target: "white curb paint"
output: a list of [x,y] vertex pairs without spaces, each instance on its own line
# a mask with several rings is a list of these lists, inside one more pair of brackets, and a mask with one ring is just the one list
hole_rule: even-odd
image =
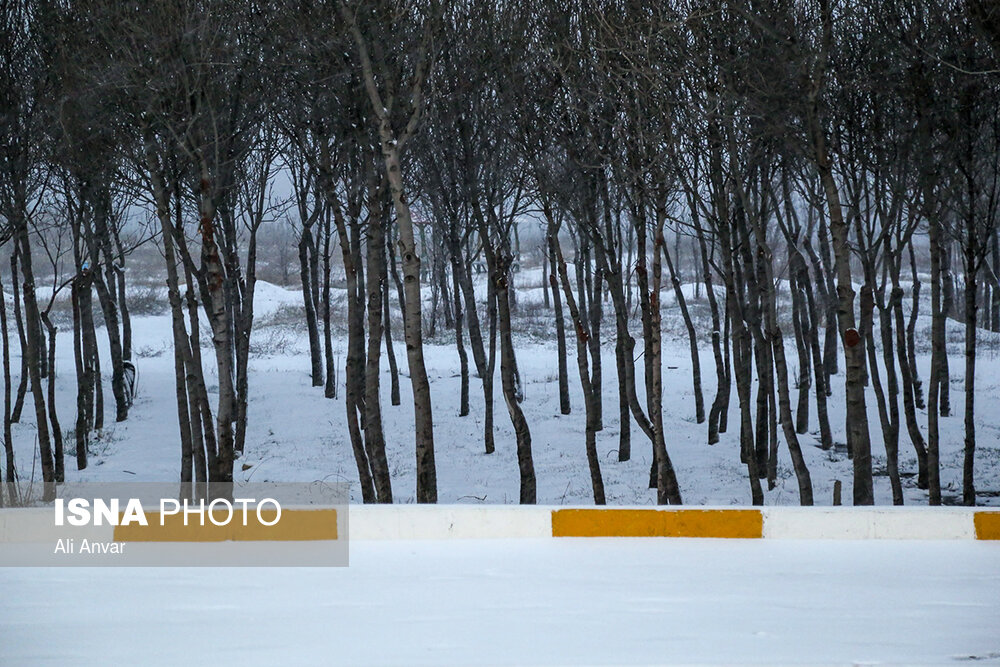
[[773,539],[925,539],[930,540],[975,539],[974,510],[962,508],[897,508],[811,507],[807,508],[791,507],[763,507],[763,537]]
[[351,505],[349,517],[349,540],[455,539],[534,538],[552,538],[550,507],[437,505]]
[[0,508],[0,542],[21,543],[55,542],[59,539],[66,538],[105,542],[113,541],[114,527],[109,525],[103,526],[86,526],[80,527],[67,525],[59,527],[54,525],[54,512],[52,508]]

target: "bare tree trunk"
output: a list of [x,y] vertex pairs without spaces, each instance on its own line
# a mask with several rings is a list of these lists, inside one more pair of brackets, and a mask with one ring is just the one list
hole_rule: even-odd
[[360,420],[366,416],[365,399],[366,390],[364,334],[364,307],[359,284],[360,238],[351,239],[351,235],[358,237],[354,227],[359,223],[352,219],[350,234],[339,203],[333,199],[332,183],[327,183],[327,197],[332,208],[340,243],[347,286],[348,322],[348,347],[345,371],[345,406],[348,431],[358,470],[363,499],[365,503],[376,503],[378,499],[373,472],[373,464],[362,433],[363,426]]
[[194,453],[196,482],[208,482],[211,470],[216,466],[218,455],[217,441],[213,423],[213,416],[205,381],[201,352],[201,339],[199,317],[199,303],[195,292],[194,277],[185,267],[186,296],[188,319],[190,330],[185,361],[187,368],[186,383],[188,387],[192,437],[192,446]]
[[[893,346],[892,311],[894,307],[893,299],[902,299],[902,292],[893,289],[890,295],[889,303],[885,305],[879,304],[881,342],[887,382],[888,396],[887,400],[889,412],[888,419],[889,430],[886,436],[887,471],[889,475],[892,489],[894,505],[902,505],[904,501],[899,471],[898,457],[899,445],[900,420],[898,402],[899,387],[892,350]],[[877,371],[874,355],[874,340],[870,339],[869,344],[872,349],[872,359],[870,363],[874,375]]]
[[[763,321],[761,306],[764,300],[761,293],[766,287],[762,267],[757,260],[750,228],[754,213],[747,210],[740,197],[734,201],[734,236],[739,253],[734,260],[736,283],[747,287],[742,303],[743,320],[748,334],[746,363],[750,365],[751,357],[756,368],[758,384],[756,400],[757,413],[756,434],[753,451],[756,458],[756,468],[762,480],[767,478],[769,489],[773,489],[776,481],[776,460],[771,455],[776,448],[776,421],[772,408],[774,392],[774,378],[771,343]],[[737,261],[741,256],[742,264]]]
[[603,250],[599,247],[595,247],[594,269],[590,272],[590,252],[587,253],[587,265],[585,273],[585,279],[588,290],[588,306],[587,313],[590,319],[590,345],[592,361],[591,383],[593,391],[598,398],[597,409],[597,430],[603,430],[603,402],[602,379],[601,325],[603,318],[602,296],[603,290]]
[[628,382],[628,366],[633,363],[631,356],[626,353],[624,340],[617,338],[615,346],[616,370],[618,385],[619,411],[619,436],[618,461],[628,461],[631,456],[631,421]]
[[79,268],[80,260],[77,252],[77,265],[78,273],[71,282],[71,296],[73,315],[73,335],[74,359],[77,376],[77,414],[75,424],[75,438],[77,465],[77,470],[84,470],[87,465],[88,448],[90,443],[90,425],[92,420],[93,386],[94,380],[90,362],[92,350],[84,348],[83,327],[83,315],[81,306],[82,292],[90,290],[89,277]]
[[549,290],[550,288],[548,277],[555,274],[555,271],[550,272],[548,267],[549,261],[549,254],[547,244],[543,243],[541,247],[542,261],[542,278],[543,300],[545,310],[552,308]]
[[11,419],[12,423],[19,423],[28,386],[29,376],[27,356],[25,352],[27,344],[23,321],[19,281],[18,258],[19,254],[16,243],[12,250],[10,260],[12,275],[11,280],[15,321],[18,336],[21,361],[18,386],[14,405],[12,411]]
[[[121,265],[115,265],[114,270],[117,277],[118,297],[118,303],[122,326],[122,352],[123,360],[128,361],[132,361],[132,334],[131,317],[127,302],[126,293],[126,282],[124,266],[124,255],[118,242],[118,249]],[[129,397],[131,407],[131,397]]]
[[[619,448],[619,461],[627,461],[630,457],[630,413],[651,443],[655,437],[652,426],[639,401],[636,388],[634,357],[635,341],[629,330],[628,319],[629,314],[623,282],[625,280],[620,262],[613,265],[604,260],[602,270],[606,278],[615,313],[616,335],[616,360],[619,384],[620,418],[622,426]],[[648,304],[643,306],[644,330],[648,328],[649,315]],[[655,488],[655,471],[651,469],[651,488]],[[597,401],[602,400],[602,396],[591,387]],[[578,280],[582,291],[584,284]]]
[[325,373],[324,397],[329,398],[337,398],[337,379],[335,369],[332,334],[331,291],[331,239],[332,235],[330,214],[327,210],[321,223],[324,227],[321,231],[323,239],[323,281],[321,300],[323,311],[323,338]]
[[848,245],[848,228],[844,221],[837,188],[826,152],[823,130],[815,126],[814,131],[817,157],[816,162],[829,208],[829,219],[837,278],[838,305],[837,312],[840,332],[844,346],[847,402],[846,423],[849,447],[854,457],[854,505],[869,505],[874,504],[870,441],[864,390],[864,360],[865,344],[856,327],[854,307],[854,294],[850,263],[851,257]]
[[838,326],[838,297],[834,297],[838,292],[834,282],[835,270],[831,267],[829,258],[830,254],[827,225],[821,210],[818,228],[822,266],[816,269],[821,282],[816,284],[823,286],[823,299],[825,307],[826,327],[824,342],[824,361],[827,378],[827,386],[831,385],[829,378],[838,372],[837,330]]
[[209,481],[229,485],[232,481],[235,456],[235,435],[233,427],[234,420],[235,392],[233,357],[233,342],[231,338],[231,321],[226,301],[224,268],[216,238],[219,231],[216,222],[216,207],[211,195],[211,179],[207,164],[201,164],[201,177],[199,201],[199,228],[201,236],[201,258],[205,279],[202,284],[203,302],[211,330],[219,385],[216,418],[216,437],[217,457],[209,472]]
[[893,285],[893,293],[890,302],[895,320],[896,348],[902,380],[902,387],[904,411],[904,416],[908,434],[917,454],[918,468],[918,488],[927,488],[927,458],[924,440],[917,421],[916,414],[915,388],[912,374],[913,370],[908,353],[907,330],[905,326],[902,305],[903,291],[899,284],[899,271],[897,267],[892,273]]
[[104,424],[104,407],[103,376],[101,368],[100,356],[96,342],[97,338],[96,329],[92,315],[91,314],[90,323],[89,338],[92,342],[90,360],[91,367],[93,368],[94,386],[93,427],[95,431],[102,431]]
[[746,328],[738,301],[737,282],[730,235],[726,226],[728,222],[728,214],[720,218],[720,243],[722,250],[725,280],[727,288],[727,311],[732,333],[733,349],[733,366],[740,409],[740,426],[741,460],[746,464],[751,488],[751,497],[753,505],[763,505],[763,497],[757,460],[754,449],[754,435],[751,408],[751,348],[750,335]]
[[[10,505],[18,505],[17,477],[13,446],[11,410],[12,384],[10,362],[10,347],[6,299],[1,278],[0,281],[0,332],[2,338],[4,388],[4,421],[3,428],[7,496]],[[3,489],[0,487],[0,500],[3,495]]]
[[697,336],[693,321],[688,310],[686,301],[678,274],[675,270],[674,264],[667,248],[664,244],[663,250],[675,296],[688,334],[692,366],[692,375],[695,404],[696,422],[700,424],[705,421],[704,399],[702,390],[700,358],[698,353]]
[[[397,406],[401,404],[400,393],[399,374],[391,332],[391,316],[389,292],[389,279],[386,254],[386,249],[388,245],[388,238],[382,249],[381,273],[382,291],[382,301],[385,345],[390,374],[390,401],[392,406]],[[388,236],[384,231],[383,236]]]
[[391,479],[386,454],[386,448],[382,422],[380,395],[380,353],[382,337],[382,312],[383,290],[389,287],[381,281],[384,240],[383,235],[383,212],[380,204],[384,190],[380,187],[370,187],[370,196],[375,199],[376,204],[368,203],[372,214],[368,223],[367,257],[368,280],[367,285],[368,337],[365,377],[365,432],[365,445],[372,471],[377,499],[379,503],[392,503]]
[[549,269],[548,282],[551,289],[554,312],[556,331],[559,397],[561,414],[566,415],[571,414],[571,408],[568,384],[568,371],[565,326],[563,318],[562,302],[557,277],[556,243],[558,243],[558,229],[548,203],[545,201],[543,208],[548,225],[546,240],[546,254]]
[[[460,397],[459,416],[467,416],[470,410],[469,401],[469,368],[468,355],[465,348],[463,337],[464,322],[463,317],[461,288],[459,282],[459,263],[455,260],[453,252],[452,261],[452,281],[453,287],[452,291],[454,315],[453,321],[456,345],[460,363]],[[457,241],[451,247],[457,246]]]
[[35,282],[32,268],[31,251],[28,229],[28,221],[22,218],[11,222],[20,258],[21,272],[24,280],[22,294],[25,318],[26,346],[21,353],[26,357],[31,391],[35,409],[40,458],[44,485],[43,500],[52,500],[55,496],[55,484],[56,480],[44,391],[42,386],[41,359],[42,343],[40,339],[41,329],[41,320],[35,292]]
[[[175,388],[181,444],[181,483],[191,483],[192,458],[197,458],[202,466],[194,468],[199,481],[204,481],[207,466],[204,444],[199,440],[196,452],[192,429],[201,430],[201,409],[199,403],[188,400],[193,397],[207,402],[201,369],[199,350],[189,347],[182,306],[170,214],[170,196],[153,147],[153,139],[148,127],[143,127],[144,154],[147,168],[150,175],[157,217],[159,221],[167,272],[168,301],[170,305],[175,367]],[[81,311],[84,315],[83,336],[87,336],[86,310],[88,306],[85,294],[81,294]],[[177,197],[176,216],[181,217],[179,183],[175,189]],[[197,307],[192,303],[190,310],[194,315],[194,324],[197,325]],[[213,439],[208,455],[214,462],[215,452]],[[200,344],[197,338],[198,331],[195,327],[191,332],[196,345]],[[210,416],[205,416],[205,421],[211,429]],[[194,386],[199,378],[202,382],[200,387]],[[189,281],[189,292],[193,289]]]
[[719,310],[711,273],[705,234],[695,208],[691,205],[692,217],[696,230],[701,261],[702,278],[705,284],[706,295],[709,303],[713,326],[712,335],[712,346],[715,363],[717,382],[716,394],[709,412],[708,425],[708,444],[716,444],[719,440],[719,433],[724,431],[724,412],[728,407],[728,399],[731,389],[723,358],[721,339],[722,335]]
[[[130,402],[125,389],[123,357],[123,352],[118,317],[118,311],[113,284],[108,284],[108,279],[114,279],[113,260],[110,251],[110,242],[108,238],[108,220],[110,203],[100,194],[96,194],[94,205],[94,227],[92,231],[85,231],[84,236],[89,247],[93,284],[97,293],[103,316],[109,342],[110,358],[112,369],[112,390],[116,406],[116,421],[120,422],[127,419]],[[107,266],[107,274],[101,271],[102,263]]]
[[[192,437],[192,424],[199,419],[200,415],[192,416],[189,410],[189,395],[192,391],[186,379],[190,364],[187,339],[177,271],[177,262],[174,251],[165,191],[158,178],[154,175],[154,193],[157,204],[157,213],[160,220],[167,270],[168,299],[171,310],[175,374],[175,388],[181,444],[181,483],[190,483],[192,479],[194,445]],[[197,405],[193,405],[194,411],[199,412]]]
[[929,501],[931,505],[941,505],[939,451],[939,417],[944,414],[943,409],[939,411],[942,385],[947,382],[947,376],[943,369],[947,354],[945,336],[946,315],[942,302],[942,275],[943,251],[941,237],[942,233],[940,219],[933,213],[928,219],[931,257],[932,349],[930,383],[927,402],[928,424],[927,456]]
[[[590,377],[588,359],[588,340],[589,335],[585,321],[581,318],[573,296],[565,263],[557,239],[550,235],[549,240],[554,258],[553,270],[558,269],[570,314],[577,332],[577,361],[581,385],[585,399],[586,425],[586,450],[595,504],[600,505],[606,504],[605,492],[596,445],[595,402],[596,398],[590,386]],[[553,294],[556,294],[556,284],[553,280]]]
[[990,236],[989,240],[991,261],[984,264],[988,273],[988,277],[991,283],[992,288],[991,293],[991,316],[987,318],[987,325],[990,331],[996,332],[1000,332],[1000,229],[996,229]]
[[256,282],[257,242],[258,221],[257,225],[251,226],[247,243],[246,278],[236,287],[242,291],[240,302],[234,313],[235,317],[233,327],[236,338],[235,343],[236,379],[236,423],[234,449],[240,454],[244,453],[248,421],[249,395],[249,356],[254,317],[254,298]]
[[309,254],[313,245],[311,232],[308,228],[304,228],[298,246],[300,269],[300,276],[310,349],[312,386],[323,386],[323,364],[313,292]]
[[[966,224],[965,271],[965,392],[964,423],[965,427],[963,469],[963,504],[969,506],[976,505],[976,495],[974,473],[974,464],[976,444],[975,409],[975,384],[977,341],[978,307],[976,296],[976,285],[978,280],[979,246],[979,234],[976,221],[970,213]],[[974,198],[970,198],[970,207],[974,206]],[[972,195],[975,188],[970,188]]]
[[945,238],[941,248],[942,252],[941,263],[941,288],[942,292],[941,306],[943,323],[941,326],[944,331],[942,335],[942,342],[944,353],[940,358],[939,397],[938,396],[940,417],[947,417],[951,415],[950,404],[950,369],[947,351],[947,340],[946,336],[947,318],[955,317],[954,296],[955,291],[953,274],[951,266],[952,262],[951,243],[949,239]]
[[820,427],[820,440],[821,448],[825,450],[832,449],[833,443],[828,414],[827,397],[831,394],[828,384],[828,377],[825,372],[819,334],[819,314],[813,292],[812,285],[804,259],[800,264],[801,280],[806,295],[806,334],[812,355],[813,375],[815,379],[815,394],[817,409],[817,417]]
[[520,479],[520,504],[534,504],[536,500],[536,483],[531,446],[531,436],[529,426],[518,401],[515,374],[515,355],[512,338],[509,293],[509,273],[512,259],[502,249],[490,263],[493,264],[492,279],[496,287],[496,297],[498,310],[501,363],[501,384],[511,421],[515,431]]
[[[484,431],[488,434],[487,447],[493,447],[494,417],[493,390],[497,356],[497,332],[498,308],[496,284],[492,281],[488,281],[487,307],[488,331],[488,351],[486,365],[486,371],[484,383],[484,393],[487,399],[484,421]],[[492,453],[493,449],[488,449],[486,453]]]
[[417,471],[417,502],[435,503],[437,499],[436,470],[434,456],[433,424],[430,391],[423,355],[421,320],[422,309],[420,291],[420,258],[416,250],[410,209],[405,200],[401,171],[400,157],[386,117],[380,124],[382,147],[388,181],[400,235],[399,241],[406,305],[404,315],[404,329],[414,404]]
[[650,302],[652,340],[650,346],[652,370],[652,379],[650,407],[650,420],[653,425],[655,462],[657,473],[657,504],[683,504],[674,469],[666,447],[662,413],[662,399],[663,393],[662,366],[661,308],[659,299],[662,273],[660,257],[661,248],[664,244],[663,233],[663,216],[661,211],[658,215],[653,257],[653,278],[648,298]]
[[494,316],[493,285],[489,285],[489,296],[487,300],[487,309],[490,319],[490,353],[488,358],[484,344],[482,332],[472,280],[471,269],[461,248],[452,248],[453,260],[459,263],[458,276],[465,303],[470,343],[473,353],[473,357],[482,385],[484,397],[484,441],[485,453],[489,454],[495,452],[495,445],[493,425],[493,415],[494,411],[493,390],[494,348],[495,344],[494,328],[492,324]]
[[48,358],[47,405],[54,445],[54,452],[55,462],[54,471],[56,482],[61,483],[65,481],[64,457],[64,446],[62,432],[55,404],[55,382],[56,378],[55,361],[57,327],[52,324],[47,311],[40,314],[49,334]]
[[798,381],[798,396],[795,414],[797,434],[807,434],[809,426],[809,391],[811,387],[811,362],[808,344],[806,340],[804,321],[806,317],[803,290],[797,279],[797,272],[793,269],[789,276],[789,283],[792,308],[793,333],[795,339],[799,368]]
[[912,282],[911,309],[906,329],[907,338],[906,343],[907,360],[912,380],[913,396],[916,407],[921,410],[926,408],[916,358],[915,332],[919,313],[921,283],[918,276],[915,254],[913,244],[910,242],[908,250]]
[[[774,288],[773,253],[765,238],[762,224],[758,224],[756,231],[757,246],[761,267],[761,277],[762,301],[765,306],[764,321],[771,347],[774,375],[777,381],[777,406],[780,413],[780,422],[797,479],[801,506],[813,505],[813,491],[810,475],[801,450],[792,416],[787,365],[785,354],[783,334],[778,323],[777,298]],[[772,469],[776,466],[777,452],[771,450],[769,459]],[[769,471],[769,481],[773,484],[775,473]],[[771,406],[771,415],[775,412]]]

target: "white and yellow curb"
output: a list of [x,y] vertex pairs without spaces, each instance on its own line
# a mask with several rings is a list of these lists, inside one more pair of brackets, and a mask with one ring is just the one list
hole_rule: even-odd
[[[969,508],[886,507],[882,508],[827,507],[705,508],[573,508],[534,506],[405,505],[350,506],[348,535],[351,540],[519,539],[524,538],[611,537],[664,537],[766,539],[831,539],[1000,540],[1000,511]],[[167,516],[162,526],[154,512],[149,526],[54,526],[52,509],[0,509],[0,543],[46,542],[70,536],[99,541],[136,542],[311,541],[339,539],[336,508],[283,509],[280,521],[270,526],[251,521],[245,526],[238,522],[222,526],[183,525],[178,516]]]
[[387,539],[461,539],[583,537],[661,537],[803,539],[971,539],[1000,540],[1000,511],[969,508],[886,507],[882,508],[825,507],[705,508],[650,508],[646,507],[600,508],[574,508],[531,506],[472,506],[371,505],[350,507],[350,538],[362,540]]

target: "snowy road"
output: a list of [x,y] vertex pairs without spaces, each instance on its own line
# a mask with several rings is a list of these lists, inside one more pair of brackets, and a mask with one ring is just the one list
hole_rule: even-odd
[[354,542],[349,569],[8,569],[0,571],[0,665],[168,665],[469,664],[834,663],[950,663],[971,660],[1000,661],[1000,544],[976,542],[697,540],[565,540]]

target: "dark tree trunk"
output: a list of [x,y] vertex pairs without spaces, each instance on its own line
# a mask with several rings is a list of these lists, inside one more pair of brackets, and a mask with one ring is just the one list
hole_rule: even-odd
[[932,214],[929,219],[929,229],[931,260],[931,300],[932,304],[931,371],[927,405],[928,417],[928,429],[927,452],[929,503],[933,505],[941,505],[941,497],[939,454],[939,419],[944,413],[943,409],[939,410],[939,402],[942,396],[942,386],[947,383],[947,376],[944,365],[947,357],[945,335],[946,314],[942,301],[942,279],[944,255],[943,249],[941,223],[937,215]]
[[[585,399],[586,422],[585,431],[586,441],[585,445],[590,473],[595,504],[600,505],[606,504],[605,492],[596,445],[595,402],[596,398],[590,386],[590,377],[588,361],[588,335],[587,327],[576,306],[569,280],[567,269],[556,239],[550,235],[549,239],[554,259],[553,270],[558,269],[568,308],[577,333],[577,361],[581,385]],[[553,295],[557,292],[556,284],[553,280]]]
[[902,390],[905,422],[908,434],[916,452],[918,464],[918,488],[926,489],[928,481],[927,456],[924,439],[917,421],[915,396],[916,390],[913,379],[913,367],[908,354],[907,333],[905,325],[902,305],[903,291],[899,284],[899,271],[895,270],[892,277],[894,282],[893,295],[890,302],[895,320],[896,348],[902,382]]
[[946,239],[942,245],[941,268],[941,316],[943,321],[941,339],[944,352],[939,359],[940,369],[938,396],[940,416],[947,417],[951,415],[950,404],[950,370],[947,349],[947,337],[946,330],[948,317],[955,318],[954,295],[955,289],[952,268],[951,243]]
[[[806,340],[804,321],[806,317],[803,289],[796,277],[798,274],[794,267],[789,277],[790,294],[792,301],[792,314],[793,330],[796,346],[799,368],[798,381],[798,395],[795,413],[796,424],[795,428],[797,434],[807,434],[809,425],[809,391],[811,387],[811,363],[808,344]],[[795,259],[793,254],[793,264]]]
[[48,357],[47,400],[48,414],[50,421],[54,447],[54,474],[57,483],[63,483],[65,479],[65,461],[63,437],[55,402],[55,386],[56,376],[55,361],[57,328],[51,322],[47,311],[40,315],[49,334]]
[[557,278],[556,251],[555,245],[558,241],[558,229],[550,208],[546,202],[544,209],[548,224],[548,228],[546,240],[546,254],[549,271],[548,280],[551,290],[555,321],[556,331],[559,399],[560,403],[560,414],[567,415],[571,413],[571,408],[568,383],[568,371],[566,338],[561,297]]
[[[383,291],[389,287],[381,281],[384,240],[383,235],[383,213],[380,205],[369,203],[372,213],[368,226],[367,253],[367,284],[368,340],[364,386],[365,433],[365,446],[372,469],[377,501],[381,503],[392,503],[392,490],[382,421],[380,397],[380,354],[382,339],[382,313]],[[382,188],[370,187],[370,196],[380,203],[383,194]]]
[[399,373],[391,333],[391,315],[389,291],[389,280],[386,253],[387,240],[383,245],[381,266],[382,300],[385,347],[390,373],[390,401],[392,406],[399,406],[401,402],[400,393]]
[[906,345],[907,363],[909,367],[912,384],[913,397],[916,407],[922,410],[926,408],[923,391],[916,360],[915,332],[919,313],[921,284],[918,275],[914,249],[911,242],[908,249],[912,283],[911,308],[906,329]]
[[518,400],[515,374],[516,362],[512,336],[509,291],[509,274],[511,266],[511,257],[502,251],[489,263],[493,265],[491,278],[496,286],[496,295],[499,323],[499,331],[501,362],[501,382],[505,400],[515,432],[520,479],[520,504],[534,504],[536,500],[536,481],[531,446],[531,435],[529,427]]
[[692,205],[692,217],[697,235],[701,261],[702,278],[705,284],[706,296],[709,303],[713,326],[712,335],[712,346],[715,363],[717,383],[716,394],[709,412],[708,425],[708,444],[716,444],[719,440],[719,434],[725,430],[724,426],[731,388],[723,357],[722,344],[722,335],[719,308],[714,288],[711,270],[708,258],[708,250],[704,231],[701,225],[700,218]]
[[249,395],[249,356],[254,317],[254,298],[256,282],[257,244],[257,226],[251,227],[247,244],[246,276],[241,285],[236,285],[242,294],[239,306],[236,310],[234,320],[236,373],[236,422],[234,448],[240,454],[244,453],[248,421]]
[[[0,333],[2,340],[4,387],[4,420],[3,429],[7,497],[10,505],[18,505],[17,478],[13,446],[11,411],[12,385],[10,362],[10,347],[6,299],[2,281],[0,279]],[[0,487],[0,501],[3,496],[3,489]]]
[[[892,315],[894,306],[893,299],[902,299],[902,292],[892,289],[888,305],[879,304],[881,341],[886,377],[889,413],[888,418],[889,431],[886,437],[887,471],[889,473],[894,505],[902,505],[904,501],[899,471],[898,455],[899,447],[900,418],[898,403],[899,387],[893,354],[893,338]],[[874,369],[878,369],[873,359],[870,365]],[[869,344],[874,350],[874,340]]]
[[485,453],[489,454],[495,452],[495,445],[493,423],[494,403],[493,399],[494,355],[495,337],[493,324],[494,314],[493,284],[490,285],[487,306],[490,322],[489,334],[490,338],[490,351],[488,357],[485,346],[472,282],[471,267],[460,247],[452,249],[454,261],[459,262],[458,275],[464,299],[470,343],[476,368],[482,384],[484,399],[484,439]]
[[663,233],[664,216],[661,209],[658,216],[653,252],[653,278],[649,295],[651,319],[651,344],[648,349],[651,355],[652,375],[650,411],[650,418],[654,434],[654,462],[656,467],[657,491],[657,504],[683,504],[674,468],[667,449],[662,414],[662,398],[663,394],[662,371],[661,308],[659,301],[662,275],[660,256],[661,249],[664,244]]
[[828,377],[825,372],[819,334],[819,313],[812,288],[813,284],[803,257],[799,267],[801,280],[806,299],[805,320],[805,331],[812,357],[813,376],[815,380],[815,394],[817,409],[817,418],[820,428],[820,445],[822,449],[827,450],[832,449],[833,445],[832,433],[829,421],[827,401],[827,397],[831,394],[828,384]]
[[597,408],[596,427],[598,431],[603,430],[603,408],[601,330],[603,315],[602,295],[603,291],[603,250],[596,246],[593,271],[589,270],[590,252],[587,253],[587,266],[585,272],[585,279],[588,291],[588,313],[590,320],[590,344],[592,363],[591,381],[594,394],[598,397]]
[[[374,503],[378,499],[372,465],[364,440],[361,421],[365,414],[365,360],[364,337],[364,302],[361,296],[359,281],[360,241],[354,228],[358,222],[352,220],[350,233],[338,202],[330,201],[339,238],[347,286],[348,322],[348,347],[345,371],[345,406],[349,437],[359,473],[363,502]],[[333,193],[329,191],[328,196],[332,197]]]
[[312,386],[323,386],[323,358],[321,349],[315,304],[313,297],[312,277],[310,267],[310,250],[313,246],[310,228],[304,228],[298,246],[302,291],[310,349]]
[[71,284],[72,294],[74,329],[74,356],[77,374],[77,416],[75,424],[75,436],[77,451],[77,462],[78,470],[86,469],[92,419],[94,396],[94,381],[92,363],[92,349],[88,346],[89,336],[85,336],[87,315],[83,310],[89,306],[90,276],[80,272]]
[[14,317],[18,336],[21,361],[18,386],[14,405],[12,410],[11,419],[12,423],[19,423],[28,386],[29,376],[27,356],[24,352],[27,348],[27,340],[23,321],[19,279],[18,260],[19,253],[16,244],[11,253],[11,264],[12,278],[11,282],[12,288]]
[[817,285],[822,284],[823,290],[821,294],[825,305],[826,325],[824,359],[828,387],[830,385],[829,378],[838,372],[837,327],[837,290],[834,283],[834,271],[830,263],[830,246],[826,220],[821,216],[818,229],[822,267],[818,267],[816,272],[820,280]]
[[41,319],[35,292],[35,285],[31,257],[31,248],[27,220],[21,219],[11,222],[20,258],[21,273],[23,277],[22,294],[25,318],[24,327],[26,335],[26,345],[22,352],[27,359],[28,374],[35,410],[40,458],[44,486],[43,500],[51,500],[55,498],[55,484],[56,480],[46,405],[42,383],[42,362]]
[[[110,213],[110,204],[107,200],[107,195],[97,195],[94,207],[94,227],[91,233],[84,232],[84,236],[88,243],[93,281],[104,319],[109,343],[110,361],[112,368],[112,389],[116,407],[116,421],[120,422],[127,419],[130,402],[130,398],[125,387],[122,339],[119,323],[118,308],[114,283],[109,284],[109,280],[115,280],[115,276],[110,248],[108,217]],[[106,268],[106,272],[101,271],[102,264]]]
[[700,424],[705,421],[704,399],[702,389],[700,360],[697,341],[697,333],[692,319],[689,312],[678,273],[675,269],[673,261],[669,254],[668,248],[664,245],[663,250],[676,300],[688,333],[692,366],[693,391],[695,400],[695,406],[696,422]]
[[[974,506],[976,501],[974,466],[976,443],[975,410],[975,383],[977,340],[978,306],[976,295],[976,286],[978,279],[978,264],[980,260],[979,241],[979,233],[976,220],[969,214],[966,225],[965,270],[965,394],[964,417],[965,432],[963,466],[963,505]],[[975,198],[970,196],[970,206],[974,206]],[[970,187],[970,195],[975,194],[974,188]]]
[[848,228],[843,218],[839,194],[825,146],[825,131],[818,126],[818,119],[813,118],[816,155],[816,165],[827,201],[837,281],[838,304],[837,309],[838,326],[844,347],[846,375],[846,426],[849,448],[854,454],[853,495],[855,505],[869,505],[874,504],[870,438],[864,392],[864,362],[865,342],[856,329],[854,302],[855,293],[852,285],[850,264],[851,256],[848,244]]
[[330,216],[327,212],[324,216],[322,233],[323,241],[323,269],[322,292],[320,300],[322,305],[324,362],[325,366],[325,376],[324,397],[329,398],[337,398],[337,381],[333,349],[332,331],[331,292],[331,241],[332,233]]
[[460,368],[460,379],[459,416],[467,416],[470,410],[469,401],[469,368],[468,355],[465,348],[463,335],[464,323],[461,288],[459,283],[460,263],[455,259],[456,251],[461,252],[458,248],[458,241],[453,239],[451,246],[451,261],[453,309],[454,313],[453,323],[455,335],[456,348],[459,356]]

